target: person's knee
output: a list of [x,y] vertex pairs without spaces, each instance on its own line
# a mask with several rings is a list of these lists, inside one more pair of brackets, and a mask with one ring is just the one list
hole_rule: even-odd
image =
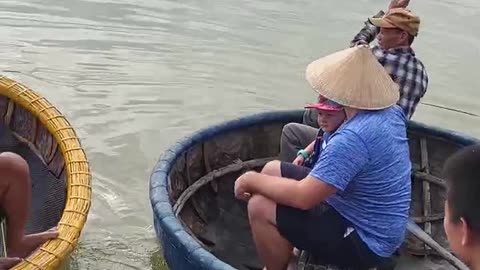
[[283,126],[282,131],[281,138],[285,140],[285,139],[289,139],[292,138],[298,128],[297,127],[298,123],[289,123]]
[[248,203],[248,215],[250,220],[262,220],[266,221],[270,220],[272,215],[275,208],[275,203],[272,202],[272,201],[265,197],[261,195],[255,195],[251,197]]
[[289,123],[283,127],[282,132],[280,146],[280,154],[281,160],[291,162],[296,157],[297,151],[306,147],[316,139],[319,129],[313,128],[313,127],[298,123]]
[[275,160],[268,162],[263,168],[261,172],[261,173],[273,176],[281,176],[281,165],[280,167],[281,162],[277,160]]
[[0,154],[0,173],[5,174],[19,176],[28,176],[29,174],[29,168],[28,164],[25,159],[24,159],[19,155],[15,153],[11,152],[4,152]]

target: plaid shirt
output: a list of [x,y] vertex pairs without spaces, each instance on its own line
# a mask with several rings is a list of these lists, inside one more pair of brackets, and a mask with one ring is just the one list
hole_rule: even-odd
[[[385,68],[395,82],[399,84],[400,98],[397,104],[402,107],[407,117],[411,118],[415,111],[417,105],[426,92],[428,84],[428,75],[422,62],[416,58],[413,50],[409,47],[393,48],[386,51],[378,46],[372,46],[371,50],[378,60]],[[361,45],[359,44],[367,45],[375,39],[379,31],[379,29],[368,21],[366,21],[365,26],[354,38],[351,43],[351,46]],[[382,16],[381,12],[375,16]]]

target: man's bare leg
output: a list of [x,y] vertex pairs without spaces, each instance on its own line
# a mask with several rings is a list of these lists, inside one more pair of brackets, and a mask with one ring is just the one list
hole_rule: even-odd
[[281,165],[280,167],[281,162],[277,160],[275,160],[268,162],[263,168],[261,172],[261,173],[273,176],[276,176],[281,177]]
[[272,201],[260,195],[255,195],[248,201],[248,212],[250,224],[256,248],[261,260],[265,265],[267,270],[286,270],[292,254],[292,245],[285,239],[279,233],[276,226],[276,204]]
[[[282,177],[281,170],[281,165],[280,167],[281,162],[277,160],[275,160],[267,163],[262,170],[261,173],[269,175],[274,176]],[[298,258],[300,254],[300,250],[293,248],[292,253],[292,255],[296,258],[292,258],[295,262],[296,260],[294,259],[298,259]]]
[[25,228],[27,221],[29,212],[29,208],[31,200],[31,187],[29,169],[27,162],[21,157],[13,153],[5,152],[0,154],[0,204],[7,216],[7,249],[9,257],[17,257],[24,258],[28,256],[32,251],[45,242],[58,236],[57,230],[51,230],[37,234],[25,235]]

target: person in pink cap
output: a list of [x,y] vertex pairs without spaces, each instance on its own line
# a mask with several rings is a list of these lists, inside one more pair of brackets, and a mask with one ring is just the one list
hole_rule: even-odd
[[327,144],[329,136],[336,131],[345,120],[346,116],[344,111],[343,106],[328,99],[320,95],[319,98],[318,103],[308,105],[304,108],[310,109],[314,109],[318,111],[317,122],[320,128],[315,140],[313,141],[304,149],[299,150],[297,154],[297,158],[292,162],[294,165],[312,168],[315,164],[322,150]]

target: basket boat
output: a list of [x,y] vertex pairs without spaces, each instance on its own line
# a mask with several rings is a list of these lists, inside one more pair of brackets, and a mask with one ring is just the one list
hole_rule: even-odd
[[[246,203],[235,199],[233,192],[234,180],[247,170],[260,170],[266,162],[277,158],[279,152],[280,138],[283,126],[291,122],[301,123],[303,111],[280,111],[260,113],[224,122],[198,131],[175,144],[162,154],[150,177],[150,197],[153,214],[155,231],[170,269],[213,269],[217,270],[236,269],[252,270],[262,268],[256,253],[248,222]],[[412,192],[409,231],[400,252],[398,263],[402,263],[403,259],[413,259],[413,269],[465,269],[463,264],[451,254],[443,227],[444,207],[446,186],[441,174],[444,162],[455,151],[479,140],[457,132],[438,128],[411,121],[407,124],[411,159],[413,165]],[[302,252],[298,264],[298,269],[331,269],[314,260],[306,252]]]
[[[24,85],[6,77],[0,75],[0,152],[15,152],[24,158],[29,166],[32,185],[32,201],[30,209],[30,216],[26,227],[27,233],[34,233],[47,230],[57,225],[59,237],[45,243],[12,269],[35,270],[40,269],[45,270],[56,269],[67,260],[76,246],[87,218],[91,203],[91,174],[86,154],[74,129],[57,108],[41,95]],[[2,253],[4,253],[5,242],[2,236]],[[2,226],[2,232],[5,233],[5,226]]]

